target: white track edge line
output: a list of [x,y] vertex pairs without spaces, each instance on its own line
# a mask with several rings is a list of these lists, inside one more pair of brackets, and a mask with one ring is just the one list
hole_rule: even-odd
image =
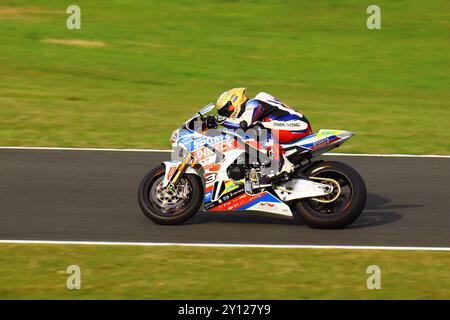
[[[173,150],[157,149],[140,149],[100,148],[85,148],[63,147],[32,147],[10,146],[0,146],[0,150],[44,150],[67,151],[101,151],[124,152],[148,152],[169,153]],[[369,157],[396,157],[403,158],[407,157],[418,158],[450,158],[450,155],[440,155],[426,154],[422,155],[406,154],[370,154],[348,153],[325,153],[324,155],[330,156]]]
[[154,246],[158,247],[167,246],[196,247],[214,247],[237,248],[266,248],[289,249],[332,249],[355,250],[384,250],[407,251],[450,251],[450,247],[418,247],[396,246],[361,246],[339,245],[281,245],[259,244],[238,244],[216,243],[179,243],[157,242],[118,242],[96,241],[69,241],[47,240],[0,240],[0,244],[39,244],[62,245],[95,245],[118,246]]

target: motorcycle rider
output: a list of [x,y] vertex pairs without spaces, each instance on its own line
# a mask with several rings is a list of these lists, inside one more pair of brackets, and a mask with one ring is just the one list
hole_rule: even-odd
[[[267,150],[272,152],[273,159],[280,160],[281,156],[284,152],[282,148],[279,144],[291,143],[313,133],[309,121],[302,115],[270,94],[263,92],[258,93],[254,98],[249,99],[246,94],[246,88],[233,88],[223,93],[218,99],[216,103],[217,112],[221,116],[225,118],[220,124],[231,129],[236,129],[240,128],[246,130],[263,122],[265,128],[270,129],[273,143]],[[287,172],[292,170],[292,164],[283,156],[283,160],[278,173]]]

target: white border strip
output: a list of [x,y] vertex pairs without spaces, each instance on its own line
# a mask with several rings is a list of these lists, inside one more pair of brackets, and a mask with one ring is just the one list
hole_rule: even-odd
[[38,244],[61,245],[96,245],[119,246],[146,246],[150,247],[154,246],[158,247],[169,246],[194,247],[214,247],[237,248],[266,248],[289,249],[332,249],[355,250],[385,250],[408,251],[450,251],[450,247],[424,247],[390,246],[364,246],[332,245],[280,245],[258,244],[244,244],[200,243],[176,243],[140,242],[116,242],[94,241],[63,241],[41,240],[0,240],[0,244]]
[[[101,151],[124,152],[148,152],[169,153],[173,150],[155,149],[137,149],[103,148],[82,148],[60,147],[32,147],[10,146],[0,146],[0,150],[43,150],[66,151]],[[405,154],[364,154],[342,153],[326,153],[323,155],[334,156],[364,157],[385,157],[414,158],[450,158],[450,155],[439,155],[427,154],[423,155]]]
[[163,152],[167,153],[168,152],[172,152],[172,150],[154,149],[135,149],[103,148],[85,148],[63,147],[31,147],[9,146],[0,146],[0,150],[33,150],[68,151],[102,151],[125,152]]

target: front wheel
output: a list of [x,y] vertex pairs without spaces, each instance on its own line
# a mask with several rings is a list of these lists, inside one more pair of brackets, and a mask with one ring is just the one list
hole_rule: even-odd
[[165,171],[165,167],[160,165],[149,172],[143,179],[140,185],[138,193],[138,199],[139,205],[144,214],[151,220],[159,224],[169,225],[180,224],[191,218],[199,209],[202,203],[203,197],[203,188],[201,180],[198,176],[191,174],[186,174],[180,178],[175,187],[163,188],[163,182]]
[[326,196],[299,200],[294,205],[295,211],[306,224],[313,228],[334,229],[346,227],[358,218],[365,206],[367,195],[365,183],[361,177],[354,169],[347,165],[339,162],[331,161],[319,163],[308,169],[305,175],[317,182],[328,184],[333,186],[333,192]]

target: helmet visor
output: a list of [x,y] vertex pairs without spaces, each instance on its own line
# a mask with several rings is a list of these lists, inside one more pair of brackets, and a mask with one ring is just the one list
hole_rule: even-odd
[[218,114],[220,115],[228,118],[229,117],[232,115],[235,109],[231,102],[232,101],[228,101],[222,108],[218,110]]

